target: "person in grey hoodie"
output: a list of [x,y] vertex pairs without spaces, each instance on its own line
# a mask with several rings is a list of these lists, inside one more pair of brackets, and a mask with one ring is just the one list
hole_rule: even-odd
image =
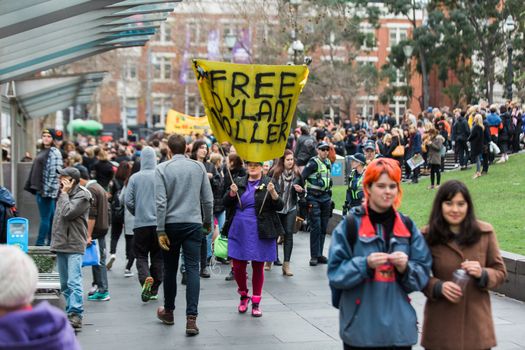
[[160,307],[157,311],[157,317],[164,323],[170,325],[174,324],[173,312],[175,308],[176,287],[176,278],[181,246],[183,251],[187,275],[186,298],[186,335],[195,335],[199,333],[196,322],[200,289],[199,267],[201,240],[204,227],[206,233],[210,231],[213,215],[213,195],[208,175],[203,163],[185,157],[186,142],[183,136],[174,133],[168,140],[168,145],[173,155],[172,159],[159,165],[156,170],[156,192],[157,228],[159,244],[163,250],[164,268],[166,272],[164,286],[164,307]]
[[141,153],[140,164],[140,171],[132,175],[129,179],[125,196],[125,203],[126,207],[135,218],[133,231],[134,233],[134,250],[139,281],[142,287],[141,299],[144,303],[150,300],[157,300],[157,295],[159,287],[162,282],[163,276],[162,256],[157,238],[157,221],[155,203],[155,178],[156,156],[154,149],[148,146],[143,149]]

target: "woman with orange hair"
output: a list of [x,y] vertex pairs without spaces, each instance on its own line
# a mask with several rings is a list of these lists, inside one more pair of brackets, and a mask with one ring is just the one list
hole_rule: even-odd
[[353,208],[347,216],[333,231],[328,264],[328,276],[332,292],[332,301],[334,306],[340,309],[340,333],[345,349],[373,348],[408,349],[418,341],[416,312],[410,303],[409,293],[422,290],[428,282],[432,263],[430,253],[423,237],[411,219],[399,213],[397,209],[401,203],[402,191],[400,186],[401,178],[401,170],[397,161],[393,159],[380,158],[374,160],[368,165],[364,175],[363,186],[365,201],[361,207]]

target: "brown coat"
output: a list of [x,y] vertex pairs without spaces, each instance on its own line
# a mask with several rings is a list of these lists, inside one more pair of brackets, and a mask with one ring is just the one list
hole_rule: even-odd
[[[493,289],[504,282],[506,275],[506,269],[501,255],[493,228],[490,224],[478,220],[480,227],[483,232],[480,240],[472,246],[461,247],[455,242],[430,247],[433,260],[432,272],[433,276],[424,291],[428,299],[425,306],[423,332],[421,344],[426,349],[439,350],[472,350],[487,349],[496,346],[496,341],[492,316],[489,289]],[[466,260],[479,261],[482,267],[488,274],[488,282],[486,288],[480,288],[474,278],[470,281],[460,303],[454,304],[442,297],[435,299],[432,294],[434,286],[440,281],[451,281],[453,272]],[[427,227],[421,231],[426,234]]]

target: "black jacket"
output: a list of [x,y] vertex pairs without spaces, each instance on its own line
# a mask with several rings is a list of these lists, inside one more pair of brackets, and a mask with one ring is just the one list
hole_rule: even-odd
[[452,131],[452,140],[456,142],[468,141],[467,140],[470,134],[470,132],[467,120],[463,117],[461,115],[456,121],[453,126]]
[[[280,195],[275,201],[268,193],[262,212],[260,212],[267,190],[267,186],[270,181],[274,183],[276,191],[280,194],[279,187],[276,182],[266,176],[262,176],[261,185],[264,184],[265,189],[255,191],[255,207],[257,218],[257,222],[258,234],[260,239],[274,239],[284,234],[284,230],[282,226],[277,211],[283,210],[284,203]],[[222,231],[222,235],[227,236],[235,214],[238,202],[237,196],[231,197],[228,190],[223,198],[223,203],[226,209],[226,220]],[[238,188],[239,199],[247,189],[248,175],[234,179]]]
[[474,159],[483,152],[483,146],[484,132],[481,126],[477,125],[474,125],[472,129],[471,133],[468,139],[470,143],[471,149],[471,154],[472,160],[476,160]]
[[315,140],[312,136],[308,135],[301,135],[297,141],[296,148],[294,154],[295,159],[298,166],[305,166],[309,160],[313,157],[317,155],[317,151],[316,149],[317,145]]

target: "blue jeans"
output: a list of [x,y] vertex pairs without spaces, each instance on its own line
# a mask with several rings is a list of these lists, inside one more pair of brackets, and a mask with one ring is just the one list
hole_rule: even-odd
[[65,299],[66,303],[66,313],[68,314],[72,313],[77,314],[82,317],[83,311],[84,311],[83,304],[82,266],[82,254],[57,253],[57,264],[60,280],[61,292]]
[[38,246],[50,245],[51,237],[51,233],[53,218],[55,210],[56,200],[55,198],[46,197],[42,197],[38,192],[36,196],[37,205],[39,210],[40,218],[40,223],[37,241],[36,244]]
[[92,266],[93,281],[93,285],[97,285],[98,289],[96,290],[100,293],[108,292],[108,284],[106,262],[106,258],[107,254],[105,236],[104,236],[97,239],[98,246],[100,255],[100,264],[96,266]]
[[319,196],[307,196],[308,210],[309,210],[308,219],[310,230],[310,252],[311,258],[317,258],[323,256],[323,251],[327,227],[330,215],[331,207],[331,198],[327,193]]
[[165,230],[170,242],[170,247],[169,251],[162,250],[165,274],[164,279],[164,306],[166,310],[174,310],[177,291],[177,283],[176,279],[181,247],[182,248],[184,257],[187,278],[186,293],[186,315],[197,315],[200,289],[199,265],[202,236],[202,225],[193,223],[180,223],[178,224],[165,224]]

